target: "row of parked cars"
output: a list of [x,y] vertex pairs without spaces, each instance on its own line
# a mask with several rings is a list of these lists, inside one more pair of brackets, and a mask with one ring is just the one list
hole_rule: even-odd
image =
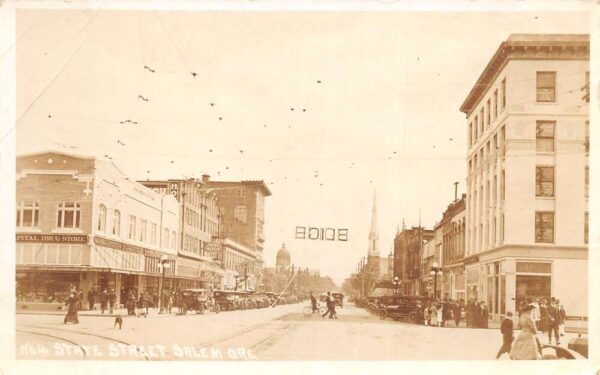
[[272,292],[239,291],[229,290],[220,290],[210,291],[206,289],[187,289],[182,292],[181,298],[184,309],[184,314],[188,311],[194,311],[198,314],[202,314],[207,310],[217,313],[221,311],[243,310],[252,309],[265,308],[271,306],[301,302],[301,297],[296,295],[286,294],[279,295]]

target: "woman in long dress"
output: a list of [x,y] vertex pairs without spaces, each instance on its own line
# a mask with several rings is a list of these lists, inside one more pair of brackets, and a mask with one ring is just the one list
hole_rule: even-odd
[[514,360],[534,360],[540,358],[537,342],[536,335],[537,332],[535,324],[531,317],[531,313],[534,307],[529,305],[522,309],[519,319],[519,324],[521,328],[521,332],[517,338],[513,343],[510,353],[510,358]]
[[430,312],[431,316],[430,318],[431,326],[432,326],[436,327],[438,324],[438,311],[437,307],[435,303],[432,303]]
[[68,324],[66,323],[71,322],[78,324],[79,323],[78,318],[78,308],[79,298],[78,298],[76,293],[71,293],[71,294],[67,301],[68,307],[67,315],[65,316],[64,320],[64,324]]

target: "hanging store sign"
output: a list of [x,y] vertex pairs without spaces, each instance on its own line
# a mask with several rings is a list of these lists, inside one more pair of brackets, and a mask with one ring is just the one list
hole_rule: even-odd
[[52,234],[16,234],[16,242],[54,243],[68,243],[83,244],[87,244],[88,240],[88,235],[74,235]]
[[305,227],[297,226],[295,233],[295,239],[323,240],[330,241],[348,241],[348,229],[325,228],[311,227]]

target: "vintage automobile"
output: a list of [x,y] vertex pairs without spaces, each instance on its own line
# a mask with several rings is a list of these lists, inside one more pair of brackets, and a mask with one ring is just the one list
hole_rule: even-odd
[[336,306],[340,306],[340,308],[343,308],[343,304],[344,296],[342,293],[338,292],[332,292],[331,295],[334,301],[334,303]]
[[240,308],[239,297],[237,296],[235,291],[225,290],[218,290],[213,292],[213,297],[216,304],[218,304],[220,311],[228,311],[235,310]]
[[558,346],[552,345],[541,345],[542,349],[541,355],[543,356],[539,359],[546,360],[552,360],[557,359],[562,360],[566,359],[567,360],[580,359],[584,360],[588,358],[573,350]]
[[430,300],[429,298],[421,296],[408,296],[395,295],[391,296],[385,296],[380,298],[378,305],[378,314],[381,320],[391,316],[392,319],[397,320],[406,318],[410,323],[417,323],[417,319],[419,307],[419,303],[421,307],[429,304]]
[[194,311],[198,314],[203,314],[207,309],[213,311],[217,314],[220,310],[219,305],[215,304],[210,292],[205,289],[187,289],[182,291],[182,299],[184,306],[184,314],[188,311]]

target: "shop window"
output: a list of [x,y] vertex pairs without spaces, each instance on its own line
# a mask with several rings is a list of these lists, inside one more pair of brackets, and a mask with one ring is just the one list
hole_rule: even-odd
[[80,228],[81,208],[80,203],[72,202],[62,202],[58,204],[57,227],[60,228]]
[[535,243],[554,243],[554,212],[535,212]]
[[536,167],[536,197],[554,197],[554,167]]
[[21,201],[17,206],[16,227],[28,227],[35,228],[39,227],[39,214],[40,210],[38,201]]
[[541,152],[553,152],[555,147],[554,143],[555,131],[555,121],[537,121],[536,126],[536,151]]
[[115,210],[113,216],[113,223],[112,234],[115,236],[120,236],[121,216],[121,214],[119,210]]
[[98,232],[104,233],[106,230],[106,224],[107,210],[105,205],[104,204],[100,204],[98,214],[98,219],[97,228]]
[[556,72],[536,72],[536,102],[555,102],[556,98]]
[[516,275],[516,293],[517,307],[521,301],[534,298],[550,300],[551,294],[551,276],[531,275]]

